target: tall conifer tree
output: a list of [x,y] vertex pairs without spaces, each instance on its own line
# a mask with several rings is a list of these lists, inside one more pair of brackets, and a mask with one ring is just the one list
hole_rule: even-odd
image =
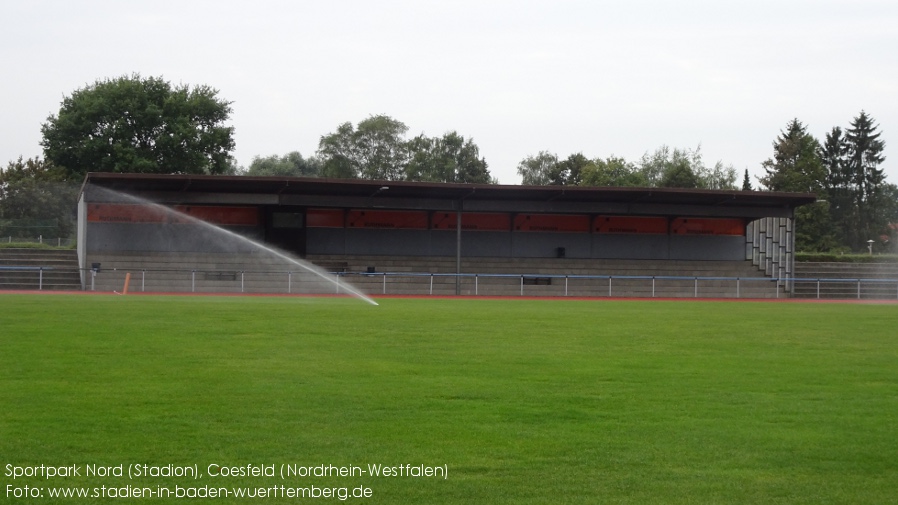
[[855,207],[855,216],[846,228],[849,232],[849,245],[857,251],[866,246],[866,241],[879,235],[881,229],[887,224],[888,218],[884,213],[886,206],[884,188],[885,175],[881,165],[885,159],[883,152],[885,144],[880,138],[881,134],[873,119],[863,111],[851,122],[851,127],[846,130],[842,177],[846,183]]

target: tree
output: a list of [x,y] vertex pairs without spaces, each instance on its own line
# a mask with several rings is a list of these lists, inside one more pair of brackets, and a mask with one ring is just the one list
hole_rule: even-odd
[[721,161],[716,162],[713,167],[705,167],[700,146],[695,149],[671,149],[666,145],[656,149],[652,154],[645,153],[640,161],[638,168],[650,187],[673,187],[724,190],[732,190],[736,189],[737,172],[732,165],[726,165]]
[[800,192],[814,192],[821,193],[824,189],[824,181],[826,177],[826,171],[819,154],[820,147],[818,141],[808,133],[806,127],[797,119],[793,119],[773,144],[774,150],[774,156],[762,163],[766,173],[760,180],[761,184],[771,191]]
[[701,164],[700,147],[694,151],[688,149],[684,150],[675,148],[671,150],[668,146],[663,145],[651,154],[645,153],[639,163],[639,169],[651,187],[664,187],[665,175],[670,181],[683,172],[686,167],[693,177],[697,171],[692,168]]
[[596,159],[582,169],[580,185],[598,187],[648,187],[648,182],[643,173],[623,158],[612,156],[604,160]]
[[408,160],[408,153],[404,136],[408,129],[405,124],[386,115],[374,115],[362,121],[354,128],[351,123],[342,123],[336,132],[323,136],[319,143],[319,155],[324,161],[324,175],[330,177],[338,177],[342,178],[353,177],[376,180],[402,180],[404,176],[404,168]]
[[821,147],[818,141],[808,133],[806,127],[797,119],[792,119],[773,144],[774,156],[762,163],[766,173],[759,181],[769,190],[791,192],[813,192],[823,197],[824,201],[797,208],[795,212],[795,225],[796,249],[802,251],[825,251],[837,248],[838,242],[830,215],[825,186],[827,171],[821,156]]
[[360,174],[359,167],[361,163],[356,153],[356,148],[354,139],[355,131],[351,123],[347,122],[338,126],[337,131],[322,137],[319,143],[318,155],[323,161],[321,175],[330,178],[357,178]]
[[695,150],[689,150],[671,149],[666,145],[659,148],[652,154],[645,153],[641,159],[639,169],[651,186],[656,187],[699,188],[705,187],[698,175],[704,171],[700,147]]
[[405,170],[405,179],[411,181],[423,181],[434,182],[487,184],[492,182],[487,163],[479,154],[479,147],[470,139],[466,139],[453,130],[442,137],[434,138],[427,137],[422,134],[408,142],[409,160]]
[[81,178],[88,172],[112,172],[221,174],[229,169],[230,151],[234,148],[233,127],[223,126],[232,111],[231,103],[218,98],[218,91],[205,85],[191,88],[185,85],[173,86],[161,78],[134,75],[99,81],[74,92],[63,100],[58,114],[50,116],[42,126],[42,144],[46,160],[63,169],[72,177]]
[[320,174],[322,167],[321,161],[315,157],[305,158],[298,151],[294,151],[282,156],[273,155],[263,158],[258,156],[254,157],[245,175],[254,176],[273,176],[296,177],[316,177]]
[[748,169],[745,169],[744,174],[744,176],[742,186],[742,191],[751,191],[753,190],[750,178]]
[[72,237],[74,230],[74,218],[77,196],[79,187],[76,181],[68,182],[65,171],[39,158],[24,160],[20,157],[17,161],[9,163],[5,170],[0,167],[0,230],[4,236],[34,237],[40,235],[55,237]]
[[737,177],[736,169],[731,165],[726,165],[721,161],[717,161],[712,168],[703,167],[697,175],[700,180],[700,187],[715,190],[733,190],[737,189],[736,185]]
[[580,184],[582,179],[582,173],[585,168],[593,163],[581,153],[571,154],[567,159],[561,161],[557,161],[548,173],[550,185],[566,185],[575,186]]
[[320,138],[318,154],[321,164],[321,175],[325,177],[464,183],[493,183],[486,160],[480,156],[478,146],[455,131],[433,138],[422,134],[408,141],[403,138],[408,129],[405,124],[386,115],[377,115],[363,120],[355,127],[348,122],[342,124],[333,132]]
[[896,219],[895,211],[896,203],[892,185],[886,183],[884,172],[880,167],[885,159],[882,154],[885,146],[874,120],[863,111],[851,123],[851,127],[845,130],[835,126],[827,136],[819,154],[826,172],[824,182],[829,205],[831,219],[836,229],[840,244],[856,251],[866,250],[867,240],[874,240],[886,230],[890,222]]
[[819,200],[812,204],[802,206],[795,209],[795,239],[796,247],[799,251],[810,252],[826,252],[840,250],[842,247],[838,232],[834,226],[831,218],[830,209],[831,204],[826,200]]
[[535,186],[548,185],[552,180],[551,174],[558,162],[557,155],[545,151],[541,151],[535,156],[529,156],[523,160],[518,164],[517,171],[522,178],[522,185],[528,185]]
[[850,228],[857,226],[856,208],[851,187],[851,177],[848,172],[846,162],[848,147],[841,127],[835,127],[826,135],[824,143],[820,150],[820,157],[826,171],[825,186],[826,197],[831,221],[835,229],[835,233],[841,246],[847,247],[851,240],[847,238],[854,232]]
[[858,251],[866,244],[866,240],[872,239],[888,222],[886,197],[883,186],[885,178],[883,170],[878,167],[886,160],[882,153],[885,146],[874,120],[863,111],[859,115],[851,123],[851,127],[846,130],[845,143],[844,177],[848,179],[849,188],[857,211],[857,220],[854,226],[848,227],[852,232],[849,237],[851,247]]
[[665,170],[659,185],[660,187],[671,188],[699,188],[699,179],[695,173],[689,165],[681,161],[671,166]]

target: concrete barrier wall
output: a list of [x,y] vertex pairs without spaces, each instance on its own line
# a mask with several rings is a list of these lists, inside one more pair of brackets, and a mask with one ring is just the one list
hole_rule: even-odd
[[[673,260],[740,260],[744,259],[745,237],[736,236],[627,235],[575,233],[509,232],[478,232],[463,232],[462,239],[462,256],[469,257],[547,258],[557,257],[559,247],[564,249],[566,258],[610,259],[615,258]],[[307,232],[307,254],[343,254],[438,256],[454,256],[456,251],[456,233],[434,230],[388,230],[321,228],[309,228]]]
[[258,227],[231,227],[219,229],[204,225],[189,224],[139,223],[88,223],[86,231],[86,252],[108,252],[125,251],[168,252],[172,251],[214,253],[239,252],[250,252],[258,246],[236,237],[231,233],[253,240],[261,241],[264,237],[264,231]]

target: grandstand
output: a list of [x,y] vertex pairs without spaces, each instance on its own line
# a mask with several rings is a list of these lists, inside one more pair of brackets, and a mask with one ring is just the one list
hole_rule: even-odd
[[535,187],[288,178],[123,174],[87,174],[79,204],[79,259],[84,289],[118,290],[124,272],[140,273],[141,288],[148,291],[255,292],[292,292],[304,283],[295,264],[263,256],[248,243],[225,240],[221,229],[308,261],[371,294],[457,294],[461,295],[787,297],[792,288],[786,280],[794,273],[792,219],[795,207],[815,201],[810,194],[672,189]]

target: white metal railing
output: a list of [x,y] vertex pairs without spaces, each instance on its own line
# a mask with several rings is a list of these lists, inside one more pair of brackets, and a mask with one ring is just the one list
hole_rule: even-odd
[[[548,279],[552,285],[563,282],[563,296],[577,296],[570,293],[589,289],[597,293],[597,282],[607,287],[607,297],[615,296],[615,287],[622,296],[635,291],[649,293],[654,297],[665,288],[671,288],[669,280],[681,283],[676,288],[683,293],[683,283],[691,283],[691,297],[698,298],[702,291],[720,293],[721,286],[709,286],[711,282],[731,284],[722,288],[730,295],[742,299],[745,287],[774,283],[776,297],[788,296],[785,287],[812,284],[816,286],[816,298],[823,298],[822,286],[830,288],[834,285],[852,285],[852,298],[898,299],[898,278],[803,278],[643,275],[511,274],[481,273],[377,272],[327,272],[333,279],[333,293],[341,293],[341,279],[378,279],[379,294],[409,294],[389,287],[397,281],[404,279],[425,279],[426,294],[435,295],[435,282],[451,279],[466,283],[465,290],[477,296],[481,295],[482,281],[515,281],[516,292],[521,296],[546,294],[535,282]],[[259,277],[265,277],[268,283],[279,278],[287,294],[296,294],[297,277],[303,273],[294,271],[175,269],[130,269],[132,290],[146,292],[147,280],[164,283],[175,283],[179,281],[192,292],[198,292],[201,283],[206,290],[217,283],[222,288],[229,282],[228,288],[246,293],[248,280],[259,282]],[[105,276],[110,270],[87,270],[90,286],[85,289],[96,290],[96,276]],[[227,278],[209,279],[210,275],[225,274]],[[124,276],[125,269],[111,271]],[[620,286],[620,281],[628,282],[628,287]],[[584,286],[583,282],[590,282],[591,286]],[[506,283],[502,285],[507,289],[510,285]],[[199,273],[203,279],[196,278]]]
[[[44,271],[53,271],[53,267],[35,266],[0,266],[0,275],[4,272],[38,272],[37,285],[38,290],[43,290],[44,284]],[[10,284],[18,286],[28,286],[29,282],[21,282],[18,278]],[[0,282],[0,288],[2,288],[4,282]]]
[[74,245],[76,243],[76,239],[72,238],[52,237],[36,236],[38,237],[20,237],[6,236],[4,237],[0,237],[0,242],[10,244],[16,243],[31,244],[42,244],[59,247],[66,247]]

